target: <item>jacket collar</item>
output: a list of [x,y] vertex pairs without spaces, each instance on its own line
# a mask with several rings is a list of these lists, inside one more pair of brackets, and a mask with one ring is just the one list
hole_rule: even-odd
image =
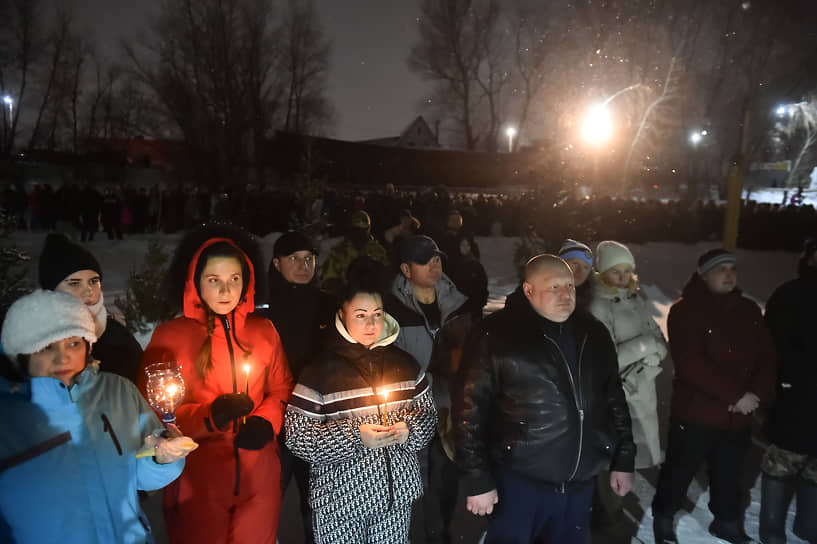
[[99,367],[99,361],[94,361],[89,364],[78,374],[71,388],[66,388],[60,380],[52,377],[40,377],[30,378],[20,381],[16,381],[0,378],[0,394],[8,395],[29,401],[35,404],[46,406],[54,406],[69,405],[76,402],[89,387],[98,379]]
[[742,291],[738,286],[730,292],[725,294],[717,294],[711,292],[702,278],[697,272],[693,272],[682,291],[682,298],[698,304],[710,305],[717,307],[729,306],[742,297]]
[[540,315],[532,306],[525,296],[520,285],[506,298],[505,309],[517,318],[520,325],[539,332],[543,332],[554,338],[567,331],[571,330],[577,333],[586,329],[585,318],[585,312],[577,307],[567,320],[561,323],[554,322]]

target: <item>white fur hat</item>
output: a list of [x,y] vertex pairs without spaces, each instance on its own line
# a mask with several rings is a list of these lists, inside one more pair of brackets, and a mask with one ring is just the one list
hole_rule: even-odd
[[607,240],[599,243],[595,252],[597,270],[602,273],[619,264],[627,264],[635,268],[635,262],[632,254],[626,246],[618,242]]
[[91,313],[81,300],[69,294],[44,290],[38,290],[15,301],[9,309],[4,322],[0,338],[4,352],[14,362],[18,354],[30,354],[38,352],[53,342],[76,336],[81,337],[91,343],[97,341],[95,321]]

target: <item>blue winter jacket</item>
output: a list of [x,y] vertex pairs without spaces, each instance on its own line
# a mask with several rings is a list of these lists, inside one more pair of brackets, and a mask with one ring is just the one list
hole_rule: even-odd
[[137,543],[153,542],[147,520],[139,505],[137,490],[153,490],[165,486],[178,477],[184,466],[184,460],[162,465],[155,463],[152,457],[136,459],[135,454],[141,447],[145,436],[163,428],[135,385],[122,377],[99,370],[93,363],[80,373],[77,382],[70,390],[57,379],[48,377],[33,378],[23,382],[13,382],[0,378],[0,524],[0,542],[13,542],[18,544],[55,542],[88,544]]

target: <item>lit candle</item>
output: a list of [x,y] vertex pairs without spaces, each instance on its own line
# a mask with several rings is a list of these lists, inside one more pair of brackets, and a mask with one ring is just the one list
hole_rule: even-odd
[[175,384],[170,384],[166,389],[166,396],[169,401],[170,407],[170,413],[175,412],[174,405],[174,399],[178,390],[178,386]]
[[387,403],[388,393],[389,392],[385,391],[382,393],[384,400],[384,407],[382,415],[382,425],[384,426],[386,425],[387,413]]
[[[248,396],[248,384],[250,369],[250,365],[248,364],[244,364],[243,369],[244,367],[245,377],[245,384],[244,391]],[[246,416],[244,416],[243,419],[243,423],[246,424]]]

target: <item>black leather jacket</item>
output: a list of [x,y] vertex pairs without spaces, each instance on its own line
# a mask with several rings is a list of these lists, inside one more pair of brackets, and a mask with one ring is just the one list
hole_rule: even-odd
[[632,436],[630,417],[619,377],[615,347],[605,326],[584,310],[576,310],[568,321],[576,347],[577,369],[572,371],[555,337],[564,326],[544,319],[535,312],[521,291],[509,295],[505,308],[485,320],[476,337],[470,342],[452,390],[457,462],[464,472],[466,491],[470,497],[496,488],[494,476],[498,470],[510,470],[536,483],[559,487],[589,480],[603,469],[625,472],[634,471],[635,446]]

